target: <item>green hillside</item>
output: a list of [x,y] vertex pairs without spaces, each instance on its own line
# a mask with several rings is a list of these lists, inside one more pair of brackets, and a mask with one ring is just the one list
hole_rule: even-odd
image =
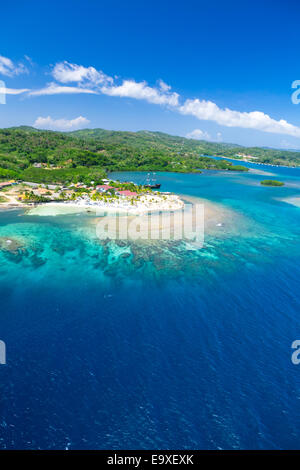
[[212,142],[201,140],[188,139],[159,132],[141,131],[135,133],[131,132],[109,131],[101,129],[84,129],[69,134],[88,140],[92,139],[97,140],[112,144],[127,145],[137,146],[142,149],[154,148],[164,150],[171,152],[180,152],[181,155],[196,155],[216,156],[239,159],[238,154],[249,155],[255,157],[252,161],[267,164],[293,166],[300,166],[300,152],[258,147],[246,147],[235,144]]
[[101,129],[90,129],[67,133],[38,130],[30,127],[24,126],[17,128],[0,129],[0,178],[17,178],[41,182],[101,179],[109,171],[153,171],[196,172],[202,169],[223,169],[242,171],[247,169],[240,165],[236,166],[225,160],[214,160],[207,156],[214,156],[235,157],[237,153],[251,154],[258,157],[258,161],[268,163],[289,165],[293,166],[300,165],[300,153],[257,148],[252,149],[234,145],[193,140],[169,135],[158,132],[141,131],[136,133],[130,132],[109,131]]

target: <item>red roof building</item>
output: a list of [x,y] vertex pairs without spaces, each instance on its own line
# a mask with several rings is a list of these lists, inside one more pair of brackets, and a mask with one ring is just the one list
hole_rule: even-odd
[[111,189],[115,189],[111,186],[109,185],[99,185],[95,188],[98,190],[102,191],[106,191]]
[[138,193],[127,190],[121,190],[123,191],[118,191],[118,194],[122,196],[129,197],[136,197]]

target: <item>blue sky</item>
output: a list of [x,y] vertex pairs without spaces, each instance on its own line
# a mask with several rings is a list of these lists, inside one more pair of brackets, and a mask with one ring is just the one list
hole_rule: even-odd
[[300,149],[300,105],[292,104],[292,83],[300,78],[300,61],[298,51],[300,5],[298,1],[223,1],[130,1],[103,2],[98,0],[16,1],[1,5],[0,52],[0,78],[6,86],[6,105],[0,105],[0,127],[26,124],[44,128],[71,130],[84,127],[97,127],[122,130],[157,130],[177,135],[243,144]]

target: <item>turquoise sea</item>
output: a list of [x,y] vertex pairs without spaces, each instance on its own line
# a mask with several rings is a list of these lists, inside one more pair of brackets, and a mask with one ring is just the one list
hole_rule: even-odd
[[[8,364],[0,366],[0,448],[19,449],[300,449],[300,367],[291,362],[291,343],[300,337],[300,207],[300,170],[249,164],[251,173],[205,171],[201,174],[157,174],[163,190],[201,199],[212,213],[203,249],[187,250],[180,242],[130,242],[98,241],[95,231],[95,217],[86,213],[51,217],[28,216],[22,210],[0,211],[0,292],[1,306],[0,339],[6,342]],[[142,183],[146,175],[141,173],[119,173],[112,177]],[[284,187],[274,188],[260,186],[261,179],[280,179],[286,183]]]

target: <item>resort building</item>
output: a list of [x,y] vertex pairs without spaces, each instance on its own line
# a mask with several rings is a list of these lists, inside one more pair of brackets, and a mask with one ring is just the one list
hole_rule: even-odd
[[122,191],[117,190],[117,194],[123,197],[132,198],[137,196],[137,194],[138,193],[134,192],[127,190],[120,190]]
[[109,185],[105,184],[104,185],[100,185],[96,186],[97,191],[100,192],[104,193],[105,192],[112,189],[116,189],[115,188]]
[[36,189],[38,190],[33,190],[33,193],[38,196],[43,196],[49,193],[49,190],[45,188],[41,187],[41,188]]
[[11,181],[1,182],[0,185],[0,189],[2,189],[2,188],[10,186],[15,184],[15,180],[9,180]]

